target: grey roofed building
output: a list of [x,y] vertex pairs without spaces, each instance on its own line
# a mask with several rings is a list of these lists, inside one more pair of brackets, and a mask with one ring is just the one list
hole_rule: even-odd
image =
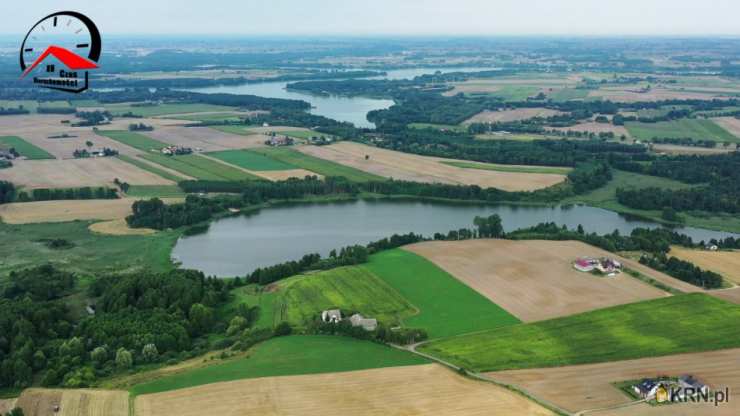
[[350,317],[350,321],[353,327],[360,326],[367,331],[372,331],[376,329],[378,325],[376,319],[363,317],[361,314],[355,314]]

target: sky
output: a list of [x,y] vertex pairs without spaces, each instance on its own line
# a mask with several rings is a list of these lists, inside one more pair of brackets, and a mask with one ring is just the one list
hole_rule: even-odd
[[29,5],[9,8],[5,3],[0,18],[0,34],[23,34],[39,19],[61,9],[79,11],[91,17],[104,34],[305,35],[454,35],[465,36],[526,35],[740,35],[740,0],[423,0],[115,0],[31,0]]

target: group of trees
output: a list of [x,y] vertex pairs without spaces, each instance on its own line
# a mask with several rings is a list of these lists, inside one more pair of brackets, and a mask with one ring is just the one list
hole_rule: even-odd
[[[76,149],[73,153],[74,158],[87,158],[91,157],[91,153],[86,149]],[[115,156],[119,154],[118,150],[113,149],[105,147],[107,148],[103,148],[101,152],[103,157],[110,157]]]
[[16,189],[13,183],[8,181],[0,181],[0,204],[14,202],[16,195]]
[[639,262],[656,270],[662,271],[674,277],[705,289],[714,289],[722,287],[723,280],[719,274],[711,271],[701,269],[692,263],[673,257],[669,257],[662,253],[655,255],[643,255]]
[[41,188],[28,191],[21,191],[17,193],[16,201],[21,202],[59,200],[76,200],[99,199],[117,199],[118,197],[115,189],[104,187],[93,188],[89,187],[84,187],[80,188],[70,188],[64,189],[60,188],[54,189]]
[[147,125],[143,123],[133,123],[129,124],[128,129],[130,131],[153,131],[154,127],[150,125]]

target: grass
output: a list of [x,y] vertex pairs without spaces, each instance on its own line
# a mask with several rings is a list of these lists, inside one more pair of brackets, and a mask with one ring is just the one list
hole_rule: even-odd
[[208,153],[208,155],[231,164],[253,171],[276,171],[296,169],[296,166],[271,158],[263,154],[254,152],[247,150],[228,150],[226,151],[221,151]]
[[150,138],[142,134],[128,131],[98,131],[99,134],[134,148],[147,152],[154,150],[158,151],[163,148],[169,146],[169,144]]
[[330,336],[291,336],[275,338],[258,345],[247,358],[239,358],[218,364],[191,370],[134,386],[130,391],[133,396],[156,393],[212,383],[263,377],[353,371],[374,368],[426,364],[426,360],[410,353],[374,343],[346,337]]
[[440,162],[442,163],[461,168],[507,172],[524,173],[558,174],[566,175],[573,169],[562,167],[534,166],[521,166],[503,165],[483,163],[450,161]]
[[504,85],[497,91],[485,95],[489,95],[500,98],[506,101],[525,101],[528,97],[536,95],[541,88],[536,86],[516,85]]
[[231,291],[232,297],[230,301],[219,308],[218,313],[219,316],[235,316],[238,305],[243,304],[250,307],[259,306],[259,316],[257,320],[254,324],[254,328],[273,328],[280,322],[275,318],[280,316],[275,311],[275,307],[278,303],[278,293],[274,291],[265,291],[261,286],[255,285],[242,286]]
[[286,136],[299,139],[303,139],[305,140],[314,137],[327,136],[331,136],[331,135],[320,133],[310,130],[289,130],[287,131],[280,131],[279,133]]
[[254,180],[260,178],[244,171],[209,159],[195,154],[176,156],[167,156],[152,153],[140,155],[140,157],[183,174],[194,178],[203,180],[228,181]]
[[431,342],[422,346],[421,350],[476,371],[547,367],[623,360],[682,353],[740,347],[740,333],[737,329],[737,323],[740,318],[740,306],[703,294],[688,294],[608,308],[551,320],[519,325]]
[[21,106],[25,109],[30,111],[32,113],[36,113],[38,106],[38,102],[34,100],[0,100],[0,108],[17,108]]
[[371,174],[346,166],[333,162],[308,155],[292,149],[283,147],[284,148],[266,148],[252,149],[251,151],[281,162],[314,172],[324,176],[342,176],[352,181],[360,182],[375,181],[384,181],[386,178]]
[[146,163],[134,158],[124,155],[119,154],[117,157],[121,160],[138,167],[144,170],[174,182],[178,182],[184,180],[185,178],[173,174],[167,171],[158,168],[150,164]]
[[420,313],[403,320],[405,326],[424,329],[428,331],[430,338],[437,338],[508,326],[519,323],[518,319],[429,261],[413,253],[400,249],[393,249],[371,256],[370,262],[362,266],[398,291],[403,297],[420,310]]
[[175,185],[130,185],[126,192],[126,196],[138,198],[152,198],[156,197],[161,198],[184,198],[186,194],[179,186]]
[[226,121],[230,121],[237,122],[241,120],[240,116],[238,114],[228,113],[215,113],[213,114],[197,114],[177,116],[177,119],[183,120],[196,121],[217,121],[221,122]]
[[44,150],[16,136],[0,136],[0,147],[14,148],[20,155],[32,160],[39,159],[55,159],[55,157]]
[[505,140],[526,141],[543,140],[551,138],[547,136],[542,135],[522,134],[510,134],[481,134],[475,135],[475,138],[479,140]]
[[[4,253],[0,261],[0,276],[4,276],[13,271],[46,263],[50,263],[62,267],[66,270],[83,274],[96,274],[115,273],[149,269],[157,271],[164,271],[174,268],[169,260],[171,250],[178,236],[177,232],[161,232],[144,236],[113,236],[94,233],[89,230],[90,221],[76,221],[72,222],[15,225],[0,223],[0,252]],[[71,248],[56,250],[47,247],[39,240],[63,237],[75,245]]]
[[175,114],[203,112],[226,111],[231,111],[235,108],[225,106],[206,104],[184,103],[173,103],[171,104],[163,104],[148,106],[133,106],[129,104],[109,104],[104,107],[115,116],[119,116],[130,112],[135,115],[144,117],[148,117]]
[[297,276],[281,282],[277,291],[274,311],[278,313],[277,320],[288,322],[295,326],[300,326],[318,318],[321,311],[336,308],[346,311],[358,312],[368,317],[372,317],[389,326],[397,326],[403,318],[410,317],[416,313],[415,308],[395,290],[372,273],[367,268],[349,266],[304,276]]
[[663,122],[652,123],[630,122],[625,123],[625,126],[631,135],[637,139],[645,141],[651,141],[654,137],[663,138],[692,138],[696,140],[710,140],[718,142],[727,142],[740,143],[740,138],[736,137],[711,120],[703,119],[680,119]]

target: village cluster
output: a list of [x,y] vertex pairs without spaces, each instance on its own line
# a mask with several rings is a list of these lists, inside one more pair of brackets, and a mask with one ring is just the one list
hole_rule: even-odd
[[[348,319],[350,323],[353,327],[361,327],[367,331],[372,331],[377,329],[378,324],[376,319],[363,317],[360,313],[356,313],[351,316]],[[338,323],[343,321],[342,314],[339,309],[332,309],[323,311],[322,310],[321,317],[322,322],[329,323]]]
[[704,384],[694,377],[690,375],[683,375],[676,379],[660,378],[652,378],[644,379],[637,383],[631,386],[632,391],[642,399],[649,402],[654,400],[656,403],[673,402],[684,402],[699,397],[701,397],[708,401],[709,397],[709,388]]

